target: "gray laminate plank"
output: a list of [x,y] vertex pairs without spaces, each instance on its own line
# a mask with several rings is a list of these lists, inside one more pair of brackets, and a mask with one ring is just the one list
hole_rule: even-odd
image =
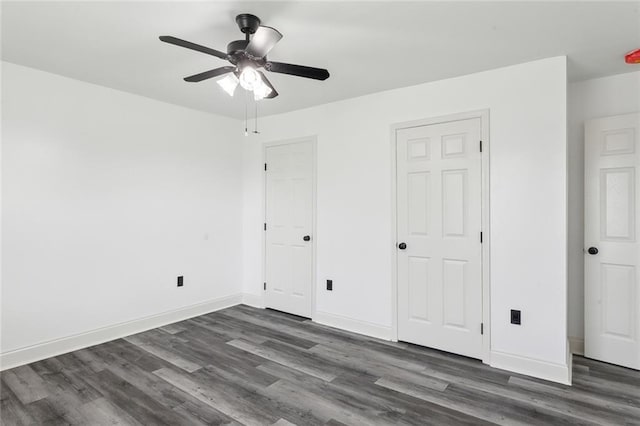
[[274,423],[273,422],[273,426],[296,426],[295,424],[290,422],[282,418],[280,419]]
[[602,398],[607,399],[614,398],[619,401],[623,401],[628,405],[638,407],[640,406],[640,382],[635,386],[618,382],[606,378],[593,376],[591,371],[589,375],[576,375],[573,379],[573,386],[574,388],[597,394]]
[[193,349],[199,352],[204,351],[210,355],[210,360],[206,363],[215,365],[240,362],[244,364],[250,364],[255,367],[261,364],[265,360],[261,357],[250,353],[225,343],[231,340],[222,341],[214,337],[212,337],[207,329],[198,328],[186,331],[183,335],[188,338],[189,342]]
[[334,419],[332,419],[325,423],[325,426],[347,426],[347,425]]
[[576,356],[574,360],[575,363],[587,367],[591,370],[596,372],[600,372],[609,376],[607,377],[618,379],[622,377],[630,380],[632,384],[637,384],[640,380],[640,370],[636,370],[615,365],[580,356]]
[[125,426],[129,425],[134,426],[143,425],[123,410],[109,402],[106,398],[99,398],[83,405],[78,409],[87,420],[87,425],[120,425]]
[[121,378],[108,370],[93,374],[88,380],[92,385],[101,391],[110,402],[114,404],[141,423],[145,424],[164,425],[170,425],[181,424],[184,420],[180,415],[150,396],[127,381]]
[[[331,415],[331,411],[336,409],[340,411],[344,401],[349,401],[354,406],[360,407],[357,411],[366,411],[370,413],[374,413],[380,418],[392,423],[398,423],[398,419],[406,413],[405,409],[384,398],[380,398],[375,395],[366,394],[359,389],[348,386],[341,386],[309,375],[283,365],[272,362],[267,362],[257,368],[304,390],[309,395],[316,395],[302,400],[295,400],[295,405],[304,409],[312,415],[316,417],[318,422],[324,422],[328,421],[326,417]],[[272,396],[281,398],[287,402],[288,392],[273,393],[273,386],[269,386],[268,391]],[[317,407],[315,402],[323,398],[323,405]],[[364,385],[372,387],[374,383],[370,382]],[[324,411],[329,406],[329,412]]]
[[2,377],[4,382],[13,392],[23,404],[31,403],[44,398],[48,396],[45,382],[42,379],[29,365],[25,365],[2,372]]
[[168,368],[163,368],[153,373],[208,405],[218,410],[237,421],[243,424],[250,425],[260,425],[266,422],[272,423],[278,420],[280,416],[274,416],[269,412],[247,400],[243,395],[220,386],[216,386],[213,380],[209,381],[210,385],[203,385],[202,381],[190,376],[190,375]]
[[117,356],[119,358],[127,361],[148,372],[154,371],[158,369],[172,364],[163,359],[144,350],[139,347],[128,342],[123,339],[119,339],[100,345],[89,348],[89,351],[104,361],[111,355]]
[[318,345],[308,350],[322,360],[332,362],[350,370],[377,376],[380,377],[384,375],[402,377],[410,377],[417,376],[418,372],[424,370],[424,366],[419,370],[408,371],[394,365],[386,363],[373,361],[367,358],[358,352],[359,356],[352,356],[355,352],[353,349],[345,350],[344,346],[342,351],[325,345]]
[[160,327],[159,330],[161,330],[167,333],[174,335],[186,330],[187,329],[187,325],[183,323],[173,323],[175,324],[170,324]]
[[42,379],[45,384],[45,388],[51,400],[54,394],[64,399],[71,405],[80,405],[103,396],[99,392],[84,380],[85,374],[78,370],[70,370],[65,368],[62,364],[57,362],[57,357],[30,364],[32,368]]
[[350,390],[357,390],[360,397],[380,401],[384,404],[389,404],[398,410],[402,409],[406,411],[401,417],[402,421],[408,424],[419,426],[428,425],[471,425],[476,426],[493,424],[477,417],[417,398],[407,394],[380,386],[376,386],[370,375],[353,374],[341,376],[333,380],[331,384]]
[[152,342],[151,340],[142,335],[135,335],[124,338],[126,341],[137,346],[141,349],[146,351],[188,372],[192,372],[199,369],[203,366],[199,364],[187,359],[183,356],[179,355],[173,351],[167,349],[167,346]]
[[216,317],[219,318],[223,318],[226,325],[236,329],[247,329],[260,337],[263,341],[270,340],[281,341],[288,344],[306,349],[308,349],[318,344],[317,342],[312,340],[289,335],[281,331],[277,331],[263,325],[259,325],[254,323],[250,323],[244,320],[234,318],[223,313],[222,313]]
[[263,342],[267,339],[255,333],[249,328],[235,328],[228,324],[224,317],[216,316],[215,318],[209,317],[201,317],[193,319],[194,323],[201,327],[212,331],[214,330],[223,336],[225,341],[240,339],[259,344]]
[[248,313],[244,310],[224,310],[224,315],[232,316],[252,324],[267,327],[277,332],[328,345],[334,342],[343,344],[346,343],[358,344],[364,341],[363,337],[354,334],[348,335],[339,333],[320,327],[315,328],[306,322],[301,322],[278,318],[277,314],[271,313],[257,312],[253,314]]
[[412,383],[395,377],[382,377],[375,382],[376,385],[382,386],[391,389],[422,399],[421,394],[422,396],[427,389],[430,391],[434,390],[438,391],[442,391],[446,390],[448,383],[437,381],[430,381],[425,384]]
[[26,425],[36,424],[36,421],[33,417],[33,413],[22,403],[8,386],[4,382],[4,378],[0,382],[0,424],[13,425],[21,426]]
[[328,381],[333,380],[336,376],[332,373],[318,367],[312,363],[307,361],[301,361],[289,355],[283,354],[273,349],[268,348],[248,342],[240,340],[234,340],[227,343],[227,344],[241,349],[264,358],[287,366],[318,378]]
[[308,409],[293,404],[288,400],[275,397],[267,391],[271,386],[264,387],[268,383],[273,383],[273,377],[261,371],[253,369],[256,375],[263,374],[266,376],[264,381],[254,379],[250,380],[239,380],[235,374],[229,374],[223,370],[210,368],[212,366],[207,367],[192,374],[192,377],[204,386],[209,386],[212,384],[216,384],[224,389],[229,393],[242,397],[250,396],[253,408],[259,410],[263,413],[267,413],[271,417],[276,418],[280,417],[296,424],[304,425],[317,424],[322,423],[315,419]]
[[84,420],[79,414],[76,409],[67,410],[61,405],[53,403],[47,398],[43,398],[26,405],[35,420],[37,425],[79,425],[84,424]]
[[268,362],[257,368],[305,389],[334,401],[350,401],[362,411],[374,412],[389,424],[436,425],[448,424],[475,425],[488,424],[481,419],[417,399],[413,397],[374,385],[375,378],[369,375],[355,374],[340,376],[329,383],[276,363]]
[[[110,353],[103,353],[102,355],[109,365],[107,370],[115,375],[131,384],[146,395],[167,407],[174,408],[189,401],[193,401],[192,396],[169,384],[154,374],[140,367],[133,362],[122,358],[118,354]],[[170,363],[166,363],[163,367],[172,365]]]
[[578,389],[568,387],[561,389],[521,377],[512,377],[509,381],[509,392],[516,388],[521,392],[513,392],[512,395],[523,393],[530,396],[532,403],[537,403],[555,407],[560,410],[565,411],[585,420],[600,423],[611,421],[622,424],[627,420],[636,419],[640,424],[640,406],[625,405],[615,400],[604,400],[589,393]]
[[274,383],[280,379],[279,377],[272,375],[267,372],[259,370],[249,365],[243,365],[240,363],[232,365],[209,365],[203,368],[206,372],[220,378],[223,378],[231,382],[235,382],[240,385],[246,386],[250,385],[254,388],[264,388]]
[[573,425],[577,424],[590,425],[594,425],[594,423],[581,420],[574,417],[550,410],[543,406],[526,403],[515,399],[507,400],[503,400],[494,396],[489,393],[452,383],[443,394],[448,394],[449,397],[465,403],[472,410],[478,410],[487,411],[500,416],[505,419],[501,424],[556,425]]
[[361,405],[355,400],[341,400],[334,398],[329,394],[311,391],[303,385],[290,382],[285,380],[281,380],[271,385],[267,390],[268,394],[278,397],[291,404],[308,409],[313,416],[320,419],[325,423],[333,419],[349,424],[365,425],[383,425],[390,424],[388,420],[382,418],[383,411],[360,409]]
[[601,414],[602,409],[592,409],[589,405],[572,403],[566,399],[562,400],[558,399],[556,395],[550,395],[521,388],[519,392],[514,392],[514,386],[510,385],[505,386],[483,381],[478,381],[464,377],[444,373],[434,370],[428,370],[422,373],[427,376],[436,378],[453,383],[463,388],[485,394],[490,394],[509,403],[505,405],[521,404],[525,406],[537,407],[548,412],[552,412],[559,417],[564,418],[570,418],[574,421],[585,425],[589,424],[594,425],[599,424],[607,417],[611,420],[621,421],[622,419],[615,416],[613,412],[609,412],[609,416],[602,417]]
[[240,426],[241,424],[223,413],[212,407],[194,398],[194,401],[188,401],[172,409],[186,419],[186,424],[191,425],[219,425]]
[[321,356],[317,350],[322,345],[317,345],[307,350],[278,341],[269,340],[260,345],[260,346],[277,352],[283,356],[286,356],[309,365],[312,365],[321,370],[328,372],[336,376],[342,374],[351,372],[351,367],[340,362]]
[[95,355],[95,353],[91,352],[90,348],[86,348],[73,352],[73,353],[79,360],[85,364],[87,369],[91,372],[94,373],[102,371],[108,366],[103,359]]

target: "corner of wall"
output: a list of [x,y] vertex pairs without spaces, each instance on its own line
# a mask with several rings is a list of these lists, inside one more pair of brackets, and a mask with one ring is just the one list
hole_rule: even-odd
[[581,337],[571,337],[571,336],[568,338],[569,342],[569,350],[570,354],[583,355],[584,355],[584,345],[585,347],[584,339]]
[[242,304],[262,309],[265,308],[264,300],[262,295],[260,295],[244,292],[246,293],[242,293]]

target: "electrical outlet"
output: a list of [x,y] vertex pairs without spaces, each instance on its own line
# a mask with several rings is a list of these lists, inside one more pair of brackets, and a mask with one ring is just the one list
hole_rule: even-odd
[[326,288],[328,291],[332,291],[333,289],[333,284],[332,280],[327,280],[326,283]]
[[183,285],[183,276],[178,276],[177,279],[177,285],[178,287],[182,287]]
[[521,311],[519,310],[511,310],[511,324],[517,325],[521,325]]

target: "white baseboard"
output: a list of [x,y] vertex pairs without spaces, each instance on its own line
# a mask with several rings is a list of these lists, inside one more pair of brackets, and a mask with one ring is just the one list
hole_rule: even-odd
[[491,351],[491,366],[497,368],[522,374],[567,385],[571,385],[571,381],[570,366],[535,359],[496,351]]
[[176,322],[236,305],[242,303],[242,294],[237,294],[216,299],[142,318],[113,325],[66,337],[6,352],[0,354],[0,371],[92,346]]
[[262,295],[258,295],[250,293],[243,293],[242,296],[242,304],[244,304],[253,307],[260,308],[264,308],[264,300]]
[[573,354],[580,355],[584,355],[584,340],[583,338],[573,337],[569,337],[569,341],[571,353]]
[[317,323],[361,334],[386,340],[391,340],[391,327],[384,326],[343,316],[320,311],[316,311],[312,321],[318,322]]

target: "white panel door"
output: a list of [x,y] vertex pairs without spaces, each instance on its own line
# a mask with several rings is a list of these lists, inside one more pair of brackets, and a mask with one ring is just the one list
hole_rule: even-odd
[[266,147],[266,249],[265,268],[266,284],[265,303],[267,307],[310,318],[312,313],[313,247],[312,239],[314,198],[313,170],[314,166],[314,150],[312,141],[301,142]]
[[481,118],[476,118],[398,130],[396,134],[397,154],[397,219],[398,255],[398,339],[475,358],[482,358],[482,338],[481,334],[482,304],[481,187],[482,169],[479,143],[481,136]]
[[585,127],[585,356],[640,370],[640,286],[638,278],[638,269],[640,265],[639,228],[640,174],[638,168],[640,161],[638,138],[640,131],[640,113],[590,120]]

